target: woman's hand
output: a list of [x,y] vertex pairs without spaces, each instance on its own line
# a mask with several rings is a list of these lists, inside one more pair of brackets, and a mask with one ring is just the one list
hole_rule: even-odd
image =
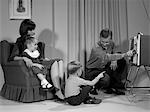
[[26,57],[23,57],[23,59],[28,67],[31,67],[33,65],[32,60]]
[[37,63],[33,65],[37,67],[39,68],[42,69],[45,67],[42,65]]

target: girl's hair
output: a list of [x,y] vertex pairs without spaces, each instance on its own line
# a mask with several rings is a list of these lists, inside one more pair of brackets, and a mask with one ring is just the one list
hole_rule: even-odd
[[31,31],[35,29],[36,25],[33,21],[29,19],[24,19],[26,20],[23,20],[20,26],[19,32],[21,36],[27,35],[29,30],[30,31]]
[[26,36],[25,46],[27,46],[27,44],[32,44],[30,43],[34,42],[35,38],[36,37]]
[[112,31],[107,28],[106,29],[102,29],[102,31],[100,33],[100,38],[103,37],[104,38],[108,38],[110,36],[112,39]]
[[77,72],[77,70],[79,70],[82,66],[79,62],[75,61],[70,61],[72,62],[68,63],[67,70],[68,70],[68,74],[73,74]]

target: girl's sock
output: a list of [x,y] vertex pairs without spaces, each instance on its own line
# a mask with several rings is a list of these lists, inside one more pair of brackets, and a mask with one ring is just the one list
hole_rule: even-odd
[[53,86],[45,79],[44,78],[41,82],[42,88],[51,88]]

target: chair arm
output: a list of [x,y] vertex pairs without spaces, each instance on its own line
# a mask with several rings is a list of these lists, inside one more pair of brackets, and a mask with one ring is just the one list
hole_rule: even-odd
[[25,64],[23,60],[16,60],[14,61],[10,61],[6,63],[5,63],[1,65],[8,66],[25,66]]
[[19,60],[15,61],[8,62],[2,65],[2,66],[4,73],[5,83],[9,84],[13,84],[18,85],[25,86],[29,85],[30,81],[29,83],[30,78],[33,74],[26,66],[24,62],[24,61],[21,60],[17,61]]

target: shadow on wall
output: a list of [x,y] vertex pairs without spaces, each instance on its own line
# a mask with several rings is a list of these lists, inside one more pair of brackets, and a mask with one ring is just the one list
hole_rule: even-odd
[[57,44],[58,36],[56,35],[57,34],[48,29],[44,29],[39,35],[38,39],[40,39],[38,40],[45,43],[45,57],[52,59],[59,58],[64,59],[64,55],[62,51],[56,48],[55,49],[56,42]]
[[123,40],[125,41],[121,42],[121,44],[116,46],[117,49],[115,49],[119,52],[125,53],[126,52],[129,50],[129,41],[127,40]]

